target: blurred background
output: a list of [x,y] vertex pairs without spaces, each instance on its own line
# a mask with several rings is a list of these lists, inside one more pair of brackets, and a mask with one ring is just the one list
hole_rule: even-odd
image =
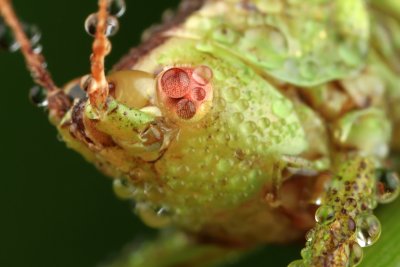
[[[153,231],[143,225],[132,212],[131,204],[117,199],[113,194],[110,180],[99,173],[76,153],[65,148],[64,144],[58,141],[55,129],[49,124],[45,113],[31,105],[28,99],[28,91],[33,85],[21,55],[17,53],[12,54],[0,52],[0,87],[4,97],[0,102],[0,149],[0,267],[92,267],[115,257],[122,248],[130,242],[143,240],[154,235]],[[18,14],[25,22],[36,24],[41,29],[43,50],[54,79],[60,85],[89,72],[89,58],[92,39],[85,32],[83,26],[85,18],[97,8],[96,1],[71,0],[67,1],[41,0],[30,1],[22,0],[14,0],[14,4]],[[164,9],[176,7],[178,0],[148,1],[137,1],[127,0],[128,8],[126,15],[120,20],[121,28],[118,34],[112,38],[113,52],[106,60],[109,68],[132,47],[138,44],[142,32],[153,23],[158,22]],[[229,266],[286,266],[291,260],[299,257],[300,244],[282,247],[272,246],[266,247],[251,254],[240,262]]]

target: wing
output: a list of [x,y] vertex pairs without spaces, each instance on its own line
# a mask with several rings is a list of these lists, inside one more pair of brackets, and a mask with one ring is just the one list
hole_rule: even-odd
[[341,78],[361,69],[365,63],[367,57],[369,42],[369,20],[366,6],[363,0],[310,0],[306,1],[296,0],[246,0],[215,0],[206,2],[201,10],[190,17],[182,28],[175,30],[172,34],[196,39],[200,42],[197,48],[211,53],[219,53],[224,52],[233,54],[250,64],[254,66],[266,75],[281,81],[305,87],[314,86],[332,80]]

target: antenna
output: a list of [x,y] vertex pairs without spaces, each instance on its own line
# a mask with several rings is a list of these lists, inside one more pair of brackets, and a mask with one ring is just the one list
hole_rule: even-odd
[[64,93],[54,82],[49,72],[46,68],[46,62],[44,56],[38,51],[33,49],[32,45],[23,28],[22,24],[15,13],[10,0],[0,0],[0,13],[3,17],[5,22],[11,29],[17,42],[19,43],[21,50],[26,62],[27,67],[30,72],[35,83],[42,87],[46,90],[47,95],[48,107],[51,115],[55,116],[60,119],[71,106],[71,101]]
[[108,0],[99,0],[99,10],[97,14],[88,16],[86,23],[93,24],[96,28],[95,38],[93,43],[92,50],[93,52],[91,58],[91,72],[92,78],[88,88],[88,92],[90,101],[93,106],[99,111],[105,108],[109,92],[109,86],[107,80],[106,81],[104,62],[107,55],[111,50],[111,44],[108,39],[106,35],[108,31]]

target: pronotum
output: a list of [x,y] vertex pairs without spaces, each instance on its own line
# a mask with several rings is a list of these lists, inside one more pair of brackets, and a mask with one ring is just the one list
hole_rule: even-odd
[[[120,10],[112,8],[123,1],[99,1],[99,12],[86,20],[86,30],[95,37],[91,59],[91,73],[59,88],[48,74],[29,28],[19,24],[8,1],[1,0],[0,7],[6,23],[13,31],[18,44],[26,58],[28,67],[39,87],[30,93],[36,103],[47,108],[51,121],[58,129],[62,140],[113,179],[115,191],[121,197],[135,200],[135,211],[147,225],[158,228],[168,228],[169,232],[153,243],[144,246],[109,266],[204,266],[234,257],[263,243],[288,243],[299,239],[308,230],[301,260],[293,262],[289,266],[355,266],[361,262],[363,248],[374,244],[380,236],[380,222],[372,213],[378,203],[390,203],[398,194],[398,179],[389,160],[390,152],[397,148],[398,116],[396,101],[399,97],[398,79],[399,25],[399,5],[393,1],[261,1],[184,1],[176,14],[169,16],[162,26],[153,28],[145,33],[143,44],[131,52],[106,74],[103,59],[112,51],[108,36],[113,35]],[[41,88],[47,92],[47,96],[40,100]]]

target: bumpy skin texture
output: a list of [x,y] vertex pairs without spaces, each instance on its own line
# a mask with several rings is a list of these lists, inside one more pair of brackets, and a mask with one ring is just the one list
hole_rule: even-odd
[[[355,241],[355,228],[343,236],[335,236],[331,229],[345,218],[356,221],[359,215],[373,210],[376,200],[374,170],[384,166],[392,136],[399,132],[398,101],[400,97],[399,82],[399,28],[400,8],[395,0],[365,2],[361,0],[262,1],[204,0],[203,6],[179,25],[171,23],[168,29],[158,30],[148,42],[149,49],[139,57],[135,51],[115,68],[134,69],[154,74],[155,80],[145,106],[128,107],[111,98],[106,111],[98,115],[85,100],[79,100],[59,125],[59,130],[69,146],[78,151],[107,174],[116,179],[116,189],[119,194],[135,200],[138,214],[148,224],[155,227],[173,226],[193,235],[197,241],[210,242],[228,247],[245,248],[264,243],[283,243],[297,240],[314,225],[313,214],[318,204],[334,206],[336,220],[330,225],[318,224],[310,235],[303,257],[305,266],[350,266],[351,246]],[[210,84],[213,91],[204,109],[198,109],[194,120],[178,118],[170,103],[160,96],[162,74],[170,68],[195,69],[199,66],[207,66],[213,74]],[[359,203],[354,212],[345,214],[341,208],[350,197]],[[348,192],[346,183],[342,185],[339,176],[356,186]],[[392,147],[399,147],[394,137]],[[339,194],[338,201],[331,194]]]

